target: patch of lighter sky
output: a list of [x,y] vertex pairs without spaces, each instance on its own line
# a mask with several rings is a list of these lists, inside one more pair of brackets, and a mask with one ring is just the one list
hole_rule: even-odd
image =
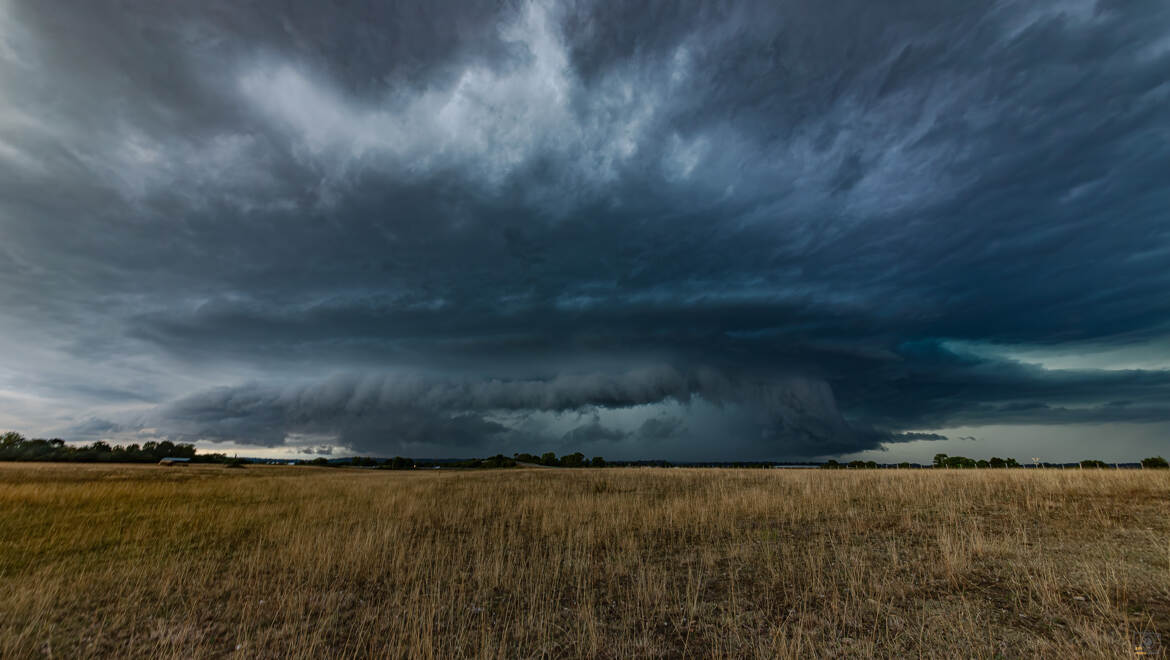
[[992,359],[1006,359],[1037,366],[1049,370],[1096,370],[1113,371],[1136,370],[1170,370],[1170,336],[1155,340],[1122,345],[1080,344],[1063,344],[1054,346],[1007,345],[962,341],[946,341],[943,346],[954,351]]
[[1167,440],[1170,436],[1170,423],[1104,423],[1098,424],[1045,425],[989,425],[931,429],[926,431],[946,435],[949,440],[924,440],[887,444],[884,450],[870,450],[842,456],[839,460],[871,460],[881,463],[915,462],[929,465],[936,453],[980,459],[995,457],[1014,458],[1021,463],[1030,463],[1033,456],[1048,462],[1070,462],[1096,458],[1109,463],[1132,462],[1154,455],[1170,456]]

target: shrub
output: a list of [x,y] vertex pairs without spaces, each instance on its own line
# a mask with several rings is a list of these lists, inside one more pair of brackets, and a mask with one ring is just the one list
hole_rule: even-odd
[[381,466],[385,469],[402,470],[412,469],[414,464],[412,460],[399,456],[395,456],[394,458],[387,461]]
[[516,466],[516,461],[499,454],[495,455],[495,456],[485,459],[481,463],[481,467],[490,468],[508,468]]

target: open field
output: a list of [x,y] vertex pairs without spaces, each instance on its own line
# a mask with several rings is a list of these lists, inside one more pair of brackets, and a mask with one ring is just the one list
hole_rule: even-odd
[[723,656],[1132,657],[1131,631],[1170,631],[1170,471],[814,471],[671,469],[533,470],[404,472],[298,467],[188,467],[0,464],[0,657],[105,655],[200,656],[638,657]]

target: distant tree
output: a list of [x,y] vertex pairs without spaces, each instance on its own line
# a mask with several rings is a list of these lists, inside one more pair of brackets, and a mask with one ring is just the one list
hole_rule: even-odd
[[545,452],[541,457],[539,463],[542,465],[551,466],[555,466],[560,465],[554,452]]
[[10,431],[0,435],[0,448],[9,448],[17,446],[24,442],[24,438],[21,434]]
[[1102,461],[1094,459],[1087,459],[1080,462],[1080,466],[1083,468],[1106,468],[1109,466]]
[[310,465],[319,466],[329,466],[330,464],[326,458],[322,457],[317,457],[308,462]]
[[498,454],[482,461],[482,467],[491,468],[508,468],[516,466],[516,461],[501,454]]
[[991,466],[988,460],[981,459],[976,462],[976,467],[981,468],[987,468]]
[[848,467],[854,469],[862,469],[866,467],[865,461],[857,460],[853,460],[848,463]]
[[1170,468],[1170,463],[1168,463],[1166,459],[1160,456],[1155,456],[1142,459],[1141,464],[1143,468],[1150,468],[1159,469]]
[[564,467],[583,467],[585,458],[583,454],[579,452],[574,452],[576,453],[565,455],[560,458],[560,465]]
[[900,468],[909,468],[911,463],[907,462],[902,462],[898,464],[899,469]]
[[839,469],[842,467],[838,461],[830,459],[821,465],[822,468],[827,469]]
[[951,456],[939,455],[935,457],[936,462],[941,460],[942,467],[953,468],[974,468],[978,467],[978,462],[970,458],[959,456]]
[[934,456],[933,462],[933,466],[937,468],[940,467],[946,467],[947,454],[943,453],[939,453]]
[[1004,459],[997,457],[993,457],[988,461],[990,468],[1001,468],[1006,467],[1006,462]]
[[596,456],[591,459],[590,463],[591,467],[599,468],[606,466],[606,462],[604,458],[600,456]]
[[1006,467],[1013,468],[1017,468],[1021,466],[1016,459],[1012,458],[1005,459]]
[[411,469],[413,466],[413,462],[409,459],[399,456],[397,456],[387,461],[382,466],[383,468],[397,470],[402,470]]

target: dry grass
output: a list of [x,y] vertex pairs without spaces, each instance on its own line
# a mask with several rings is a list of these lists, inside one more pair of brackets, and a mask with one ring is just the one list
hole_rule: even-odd
[[818,471],[659,469],[452,471],[406,473],[285,467],[249,468],[0,464],[0,656],[144,656],[635,657],[918,656],[935,657],[1128,656],[1130,632],[1142,629],[1170,632],[1170,473],[1151,471]]

